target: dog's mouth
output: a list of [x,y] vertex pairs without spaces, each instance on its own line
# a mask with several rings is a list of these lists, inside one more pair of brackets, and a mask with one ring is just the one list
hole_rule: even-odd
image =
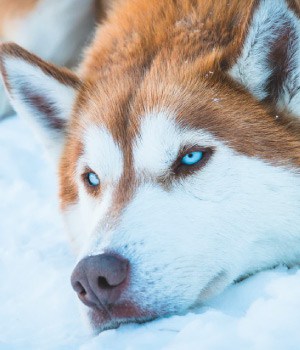
[[154,312],[143,310],[133,303],[131,302],[124,302],[121,304],[117,304],[110,306],[110,305],[99,307],[90,308],[88,312],[88,316],[92,327],[94,332],[97,333],[101,332],[105,330],[118,328],[121,324],[136,323],[143,323],[148,322],[158,317],[158,315]]

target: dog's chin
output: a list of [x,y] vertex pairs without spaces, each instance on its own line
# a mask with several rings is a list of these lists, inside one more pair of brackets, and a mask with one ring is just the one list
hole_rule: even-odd
[[93,333],[97,334],[106,330],[119,328],[118,327],[123,324],[134,323],[142,323],[151,321],[159,316],[154,312],[143,310],[137,306],[131,303],[123,303],[125,304],[115,305],[113,307],[97,308],[93,308],[89,309],[88,314],[89,319],[91,327],[92,327]]

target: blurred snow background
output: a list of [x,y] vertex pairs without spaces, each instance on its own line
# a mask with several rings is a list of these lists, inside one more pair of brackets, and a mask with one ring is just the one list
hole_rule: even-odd
[[131,325],[123,326],[116,330],[107,331],[95,337],[90,337],[84,328],[80,318],[75,294],[71,288],[69,280],[75,260],[69,248],[57,207],[57,194],[55,170],[46,162],[43,151],[28,129],[19,118],[10,118],[0,123],[0,350],[59,349],[75,349],[86,350],[111,349],[115,350],[154,349],[253,350],[300,350],[300,272],[297,268],[289,270],[283,266],[271,271],[262,272],[230,288],[207,305],[184,316],[175,316],[142,325]]

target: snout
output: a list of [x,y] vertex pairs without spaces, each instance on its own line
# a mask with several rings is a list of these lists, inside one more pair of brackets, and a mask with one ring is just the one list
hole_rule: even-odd
[[71,282],[73,288],[82,302],[89,307],[88,315],[93,329],[96,332],[111,328],[117,328],[120,324],[130,322],[142,322],[150,320],[156,317],[156,314],[142,308],[135,302],[132,294],[129,290],[130,283],[129,278],[130,266],[129,261],[121,257],[110,254],[99,254],[101,255],[90,256],[86,257],[79,262],[72,273]]
[[73,272],[71,278],[71,283],[80,300],[86,305],[92,308],[101,309],[113,305],[118,302],[118,301],[125,289],[129,271],[129,264],[127,260],[110,254],[99,254],[101,255],[89,256],[83,259],[78,263]]

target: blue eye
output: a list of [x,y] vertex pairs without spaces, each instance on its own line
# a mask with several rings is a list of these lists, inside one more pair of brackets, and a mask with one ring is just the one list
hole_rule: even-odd
[[87,173],[86,177],[89,184],[91,186],[95,187],[100,185],[100,181],[98,176],[94,172],[91,172]]
[[199,151],[196,151],[188,153],[183,157],[182,156],[181,162],[182,164],[190,166],[191,165],[197,164],[203,157],[203,152]]

